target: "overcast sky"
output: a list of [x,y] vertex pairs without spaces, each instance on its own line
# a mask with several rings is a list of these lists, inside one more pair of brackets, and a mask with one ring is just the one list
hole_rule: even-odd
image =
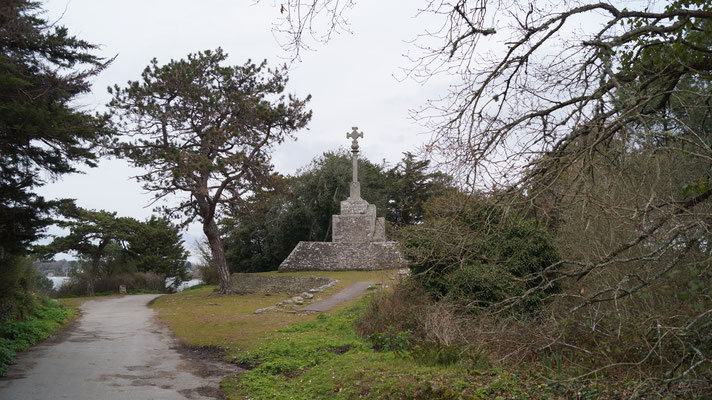
[[[406,42],[423,32],[425,20],[414,18],[417,12],[412,1],[387,1],[369,0],[360,2],[347,14],[352,33],[335,36],[327,45],[314,44],[314,51],[302,52],[301,62],[291,64],[289,91],[302,98],[311,93],[313,118],[307,129],[297,133],[298,141],[285,143],[275,150],[273,161],[276,171],[290,175],[324,152],[350,144],[345,136],[352,126],[357,126],[366,135],[361,141],[362,154],[374,162],[398,163],[404,151],[414,151],[428,137],[424,129],[409,119],[409,110],[423,105],[426,100],[443,92],[443,86],[433,83],[423,85],[411,79],[403,79],[402,69],[411,66],[403,56],[410,47]],[[229,55],[229,64],[242,64],[249,59],[258,62],[265,58],[272,67],[289,61],[290,55],[280,48],[272,28],[280,17],[280,1],[264,0],[256,4],[248,0],[208,0],[204,1],[146,0],[103,1],[95,0],[50,0],[44,3],[48,19],[68,28],[71,34],[101,46],[100,56],[118,58],[93,81],[93,94],[80,98],[79,105],[88,111],[101,110],[108,101],[107,86],[139,79],[142,71],[154,56],[162,64],[198,51],[222,47]],[[39,192],[47,198],[75,198],[80,207],[115,211],[120,215],[144,219],[153,213],[151,207],[147,207],[151,199],[130,176],[138,174],[122,160],[105,160],[98,168],[85,170],[85,174],[66,176],[41,188]],[[189,228],[184,236],[189,247],[203,235],[200,227],[196,225]]]

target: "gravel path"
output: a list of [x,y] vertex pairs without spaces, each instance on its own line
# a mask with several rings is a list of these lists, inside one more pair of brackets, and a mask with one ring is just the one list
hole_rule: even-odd
[[368,281],[363,281],[352,284],[341,291],[324,300],[319,301],[311,304],[299,309],[299,311],[322,312],[326,312],[332,309],[338,305],[346,301],[351,300],[359,296],[366,291],[367,288],[376,284],[378,282]]
[[204,356],[182,346],[173,337],[169,329],[158,323],[154,311],[147,307],[148,303],[159,295],[133,295],[119,298],[85,302],[82,306],[82,316],[72,327],[26,352],[18,354],[18,364],[11,366],[7,377],[0,379],[0,400],[20,399],[24,400],[57,399],[89,400],[102,399],[220,399],[219,382],[223,376],[236,372],[238,368],[217,360],[207,361]]

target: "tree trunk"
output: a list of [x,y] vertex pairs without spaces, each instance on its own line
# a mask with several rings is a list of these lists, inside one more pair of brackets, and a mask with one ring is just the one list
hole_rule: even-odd
[[98,274],[99,265],[100,261],[100,254],[96,254],[93,258],[90,270],[88,271],[87,282],[87,296],[94,296],[95,292],[95,281]]
[[213,218],[204,220],[203,230],[208,240],[219,279],[219,293],[224,294],[232,293],[232,289],[231,278],[224,253],[224,249],[219,234],[218,228]]
[[90,269],[87,280],[87,296],[94,296],[95,292],[95,282],[98,276],[102,253],[108,243],[107,239],[100,242],[92,259],[91,269]]
[[94,281],[94,272],[95,266],[94,268],[94,264],[92,261],[92,266],[87,279],[87,296],[94,296],[95,292]]

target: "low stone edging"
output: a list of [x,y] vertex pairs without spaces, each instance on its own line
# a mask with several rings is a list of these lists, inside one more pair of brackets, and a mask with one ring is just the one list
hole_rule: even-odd
[[254,311],[253,314],[261,314],[267,311],[278,310],[293,310],[300,306],[304,305],[306,301],[313,299],[315,294],[331,288],[335,286],[338,281],[332,278],[330,282],[316,288],[312,288],[298,295],[282,301],[273,306],[265,307]]
[[243,273],[235,273],[231,275],[232,281],[232,285],[235,292],[244,294],[257,292],[286,294],[291,295],[302,293],[316,287],[321,287],[331,283],[334,279],[326,277],[278,275]]

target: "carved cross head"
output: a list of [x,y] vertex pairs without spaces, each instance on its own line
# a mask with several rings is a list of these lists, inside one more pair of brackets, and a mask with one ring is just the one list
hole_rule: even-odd
[[358,132],[358,128],[356,127],[352,127],[352,131],[349,133],[347,133],[346,137],[352,139],[352,145],[351,147],[353,151],[357,151],[358,149],[358,144],[357,139],[359,138],[363,138],[363,132]]

